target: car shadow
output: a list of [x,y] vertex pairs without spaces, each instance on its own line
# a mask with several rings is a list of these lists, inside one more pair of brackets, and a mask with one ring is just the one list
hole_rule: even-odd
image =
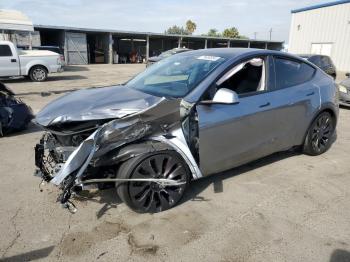
[[89,68],[85,66],[70,65],[68,66],[64,66],[64,71],[74,72],[79,71],[90,71],[90,69]]
[[343,109],[350,110],[350,103],[349,106],[339,105],[339,108]]
[[94,191],[89,191],[85,190],[80,192],[74,196],[74,200],[78,202],[83,203],[87,201],[102,204],[102,206],[96,213],[97,220],[101,218],[106,214],[108,210],[113,208],[117,208],[118,205],[122,203],[117,193],[115,188],[111,188],[109,189]]
[[39,249],[28,252],[13,256],[9,257],[4,257],[0,259],[0,261],[4,262],[25,261],[32,261],[42,259],[48,257],[51,253],[55,247],[56,246],[50,246],[48,247]]
[[292,150],[275,153],[271,155],[249,163],[232,169],[227,171],[211,175],[197,180],[193,180],[190,184],[184,196],[178,205],[180,205],[188,201],[210,201],[210,199],[207,199],[199,195],[212,184],[214,193],[220,193],[224,192],[223,187],[223,182],[226,180],[238,175],[242,175],[253,170],[272,163],[291,157],[302,154],[296,149]]
[[[69,75],[49,74],[47,80],[41,83],[58,81],[77,80],[87,79],[87,77],[79,75]],[[32,82],[34,83],[30,78],[26,77],[17,77],[15,78],[7,78],[1,79],[1,82],[6,83],[10,83],[8,84],[15,83],[21,83]]]
[[[14,131],[9,133],[5,133],[4,136],[5,137],[14,137],[27,134],[39,132],[44,131],[43,129],[36,125],[32,122],[30,122],[27,127],[26,129],[19,131]],[[1,139],[1,135],[0,137]]]
[[49,75],[49,76],[46,81],[47,82],[59,81],[72,80],[78,80],[87,79],[87,77],[86,76],[76,75]]
[[330,262],[350,262],[350,252],[345,250],[339,249],[337,249],[333,251],[330,258]]
[[37,92],[28,92],[16,93],[16,96],[26,96],[35,95],[39,95],[43,97],[52,95],[53,94],[61,94],[69,92],[71,92],[79,90],[80,89],[75,88],[74,89],[56,90],[45,91]]
[[[291,157],[302,154],[296,149],[287,151],[279,152],[263,158],[241,166],[221,173],[211,175],[191,182],[183,197],[177,205],[181,205],[189,201],[211,201],[199,195],[212,184],[214,193],[220,193],[224,192],[223,187],[224,180],[231,178],[237,175],[242,175],[248,172],[266,165]],[[122,203],[121,199],[118,196],[115,188],[105,190],[87,191],[82,191],[74,196],[74,200],[82,203],[88,201],[102,204],[102,206],[96,213],[96,217],[99,219],[106,214],[109,209],[116,208]]]
[[109,86],[91,86],[93,87],[81,88],[66,89],[62,90],[53,90],[37,92],[28,92],[16,93],[16,96],[24,96],[35,95],[39,95],[43,97],[52,95],[53,94],[62,94],[70,92],[72,92],[85,89],[94,89],[107,87]]

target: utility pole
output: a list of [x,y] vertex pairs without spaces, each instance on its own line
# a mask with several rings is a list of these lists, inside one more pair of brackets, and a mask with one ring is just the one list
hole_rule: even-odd
[[257,32],[254,32],[254,38],[256,41],[257,36]]
[[270,38],[270,42],[272,39],[272,27],[269,31]]

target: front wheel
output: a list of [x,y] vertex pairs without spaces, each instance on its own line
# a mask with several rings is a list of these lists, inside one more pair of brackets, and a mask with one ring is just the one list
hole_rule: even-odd
[[117,184],[117,192],[122,201],[133,210],[140,213],[151,212],[151,213],[163,211],[173,207],[180,201],[189,183],[190,177],[190,171],[184,160],[176,152],[169,150],[165,151],[155,152],[129,159],[120,166],[118,173],[118,178],[123,178],[132,179],[139,178],[143,179],[156,178],[164,178],[173,180],[182,183],[178,185],[166,185],[164,186],[155,182],[141,182],[137,181],[133,182],[126,182]]
[[45,67],[41,66],[35,66],[30,69],[29,76],[32,81],[41,82],[46,80],[48,75],[48,73]]
[[304,153],[315,156],[323,153],[327,151],[330,147],[332,143],[332,140],[335,129],[335,123],[333,118],[330,113],[326,112],[322,112],[322,113],[318,115],[311,125],[308,131],[304,144]]

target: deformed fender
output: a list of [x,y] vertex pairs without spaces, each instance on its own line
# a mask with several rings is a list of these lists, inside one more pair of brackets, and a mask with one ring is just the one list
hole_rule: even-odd
[[[104,130],[102,125],[102,127],[98,129],[85,140],[80,145],[69,157],[58,173],[51,181],[53,184],[58,185],[62,183],[66,177],[77,171],[76,178],[80,180],[80,178],[94,157],[99,145],[97,142]],[[188,146],[181,127],[178,127],[164,135],[160,135],[148,137],[145,139],[152,141],[159,141],[169,146],[181,155],[190,168],[193,178],[197,179],[202,177],[202,174]],[[134,142],[143,138],[141,132],[139,137],[136,136],[134,140],[122,140],[115,146],[114,150],[120,148],[129,142]]]
[[194,179],[198,179],[202,177],[204,177],[203,176],[199,168],[197,163],[192,154],[188,146],[183,132],[181,128],[177,128],[170,133],[170,135],[164,136],[159,136],[151,137],[150,140],[159,141],[169,145],[170,146],[182,156],[185,161],[188,165],[192,173]]
[[179,129],[172,132],[172,135],[162,135],[151,137],[138,143],[133,143],[109,152],[107,155],[102,156],[91,164],[96,167],[101,166],[121,163],[133,157],[153,152],[157,152],[167,150],[173,150],[180,154],[180,155],[185,161],[190,169],[192,173],[193,179],[197,179],[203,176],[193,156],[188,147],[181,129]]
[[97,167],[118,164],[126,161],[131,158],[152,152],[156,152],[168,150],[175,150],[169,145],[158,141],[146,140],[142,140],[136,144],[136,142],[117,148],[98,158],[92,161],[91,166]]

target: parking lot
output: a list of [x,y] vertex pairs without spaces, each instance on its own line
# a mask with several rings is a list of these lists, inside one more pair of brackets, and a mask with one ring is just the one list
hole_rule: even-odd
[[[73,200],[79,210],[73,215],[56,202],[58,190],[50,184],[39,186],[40,179],[32,175],[34,171],[34,147],[43,132],[33,125],[23,132],[0,138],[0,173],[1,177],[0,192],[0,261],[21,261],[41,259],[45,261],[243,261],[350,261],[350,171],[350,110],[342,108],[337,129],[338,139],[328,152],[320,156],[311,157],[292,151],[282,152],[230,171],[193,182],[180,204],[171,210],[154,214],[138,214],[131,211],[118,199],[115,190],[85,192]],[[37,112],[46,104],[59,96],[76,89],[122,83],[144,69],[144,65],[91,65],[87,66],[71,66],[63,73],[50,76],[47,82],[35,83],[25,79],[4,81],[14,92]]]

